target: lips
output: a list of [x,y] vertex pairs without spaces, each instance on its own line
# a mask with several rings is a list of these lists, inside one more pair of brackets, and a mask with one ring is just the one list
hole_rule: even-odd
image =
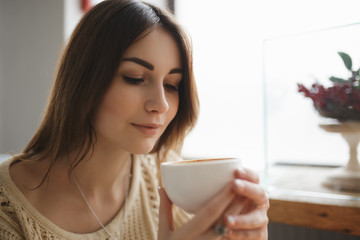
[[142,124],[138,124],[132,123],[130,124],[145,135],[152,136],[152,135],[156,135],[159,131],[162,126],[162,124],[148,123]]

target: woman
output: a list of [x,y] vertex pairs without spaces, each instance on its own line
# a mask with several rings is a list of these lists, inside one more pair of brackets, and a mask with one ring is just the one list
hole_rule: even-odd
[[190,44],[184,33],[169,13],[152,5],[132,0],[113,0],[100,3],[85,15],[75,30],[62,57],[46,114],[38,130],[22,153],[0,166],[0,235],[1,239],[159,239],[245,239],[267,239],[267,221],[266,212],[269,204],[264,191],[258,184],[258,177],[249,170],[244,169],[235,171],[235,180],[192,217],[173,206],[162,188],[158,191],[159,161],[176,160],[185,135],[195,124],[198,111],[198,100],[193,76]]

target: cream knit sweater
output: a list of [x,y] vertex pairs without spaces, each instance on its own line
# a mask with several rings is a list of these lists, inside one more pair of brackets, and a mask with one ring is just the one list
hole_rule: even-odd
[[[12,181],[9,172],[11,159],[4,162],[0,165],[0,240],[15,240],[19,239],[40,240],[50,239],[53,240],[63,239],[70,240],[101,240],[110,239],[107,233],[99,227],[99,231],[85,234],[80,234],[69,232],[59,227],[47,219],[32,206]],[[122,209],[116,216],[106,227],[115,236],[119,239],[128,240],[150,240],[157,239],[159,201],[159,197],[157,189],[159,180],[158,178],[154,155],[136,155],[134,158],[132,180],[128,198],[126,204],[125,216]],[[180,210],[175,208],[174,212],[175,223],[178,227],[188,221],[191,216]]]

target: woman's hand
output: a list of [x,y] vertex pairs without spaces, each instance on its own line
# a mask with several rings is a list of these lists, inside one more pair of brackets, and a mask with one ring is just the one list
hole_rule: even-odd
[[268,221],[267,212],[269,205],[269,201],[263,188],[259,184],[259,176],[254,172],[248,169],[243,168],[235,171],[235,175],[236,179],[233,183],[233,188],[237,195],[237,196],[225,212],[223,216],[223,220],[219,220],[219,224],[226,226],[227,232],[225,238],[234,240],[238,239],[257,240],[264,240],[268,239],[267,228]]
[[[239,239],[254,240],[267,240],[267,222],[268,224],[267,212],[269,204],[265,191],[259,184],[259,178],[257,174],[248,169],[239,169],[235,171],[235,180],[225,188],[214,198],[196,213],[195,217],[180,229],[174,230],[174,226],[172,214],[172,205],[163,188],[159,190],[160,198],[159,230],[158,235],[158,240],[202,240],[200,239],[213,240],[228,239],[235,240]],[[220,227],[217,235],[214,229],[216,225]]]
[[218,219],[222,218],[224,212],[234,200],[236,196],[235,192],[231,189],[233,185],[229,184],[214,198],[197,212],[194,218],[193,218],[186,224],[182,227],[174,231],[174,226],[172,214],[172,202],[168,198],[163,188],[159,189],[160,199],[159,226],[158,240],[219,240],[223,237],[216,235],[213,229],[214,224]]

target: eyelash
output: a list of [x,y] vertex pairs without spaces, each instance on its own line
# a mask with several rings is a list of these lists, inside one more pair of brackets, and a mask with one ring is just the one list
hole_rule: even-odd
[[170,84],[164,84],[165,88],[166,88],[170,91],[174,92],[178,92],[178,87],[174,85]]
[[[123,77],[123,78],[125,81],[126,82],[133,85],[137,85],[141,84],[144,80],[141,78],[135,78],[124,76]],[[174,92],[178,92],[178,87],[174,85],[166,83],[165,82],[164,87],[170,91]]]
[[123,76],[123,78],[125,81],[126,82],[130,84],[137,85],[143,82],[143,79],[141,78],[133,78],[125,76]]

